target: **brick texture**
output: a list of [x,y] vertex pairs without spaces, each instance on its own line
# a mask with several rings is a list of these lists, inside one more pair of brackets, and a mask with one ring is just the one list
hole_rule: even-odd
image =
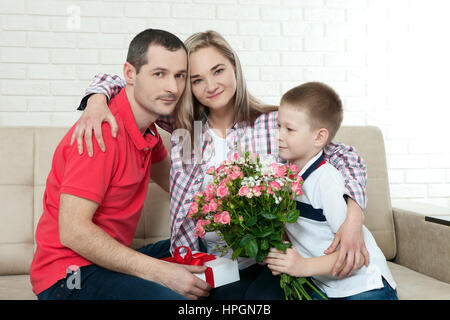
[[70,126],[79,116],[75,109],[91,77],[100,71],[120,74],[129,42],[135,34],[148,27],[165,29],[174,33],[184,40],[192,33],[212,29],[222,33],[239,54],[250,90],[260,99],[269,103],[278,103],[283,92],[296,85],[306,81],[323,81],[335,88],[342,97],[345,109],[344,125],[375,125],[381,129],[385,138],[392,197],[413,199],[450,207],[450,150],[447,146],[450,138],[448,127],[449,104],[447,76],[450,72],[450,46],[447,40],[450,23],[446,16],[450,5],[443,0],[216,0],[0,0],[0,126]]

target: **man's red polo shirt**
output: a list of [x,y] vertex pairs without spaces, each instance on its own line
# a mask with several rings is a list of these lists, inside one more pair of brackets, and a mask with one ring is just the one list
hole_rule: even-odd
[[112,138],[109,125],[105,123],[101,126],[107,152],[102,152],[94,138],[94,157],[89,157],[85,151],[80,157],[76,145],[70,146],[70,139],[75,126],[66,134],[55,150],[51,170],[47,179],[43,202],[44,210],[36,230],[36,238],[37,248],[30,269],[30,275],[33,291],[36,295],[48,288],[59,280],[66,277],[66,271],[69,266],[81,267],[92,263],[70,249],[62,245],[59,238],[58,223],[60,193],[70,194],[94,201],[100,205],[93,216],[93,222],[118,241],[126,246],[130,245],[135,233],[148,188],[151,164],[161,161],[167,156],[167,152],[154,124],[149,127],[155,135],[148,133],[143,137],[139,130],[126,95],[125,88],[110,101],[109,106],[117,121],[119,128],[116,138]]

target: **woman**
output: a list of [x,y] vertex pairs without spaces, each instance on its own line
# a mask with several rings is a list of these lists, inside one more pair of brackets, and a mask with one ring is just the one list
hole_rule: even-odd
[[[271,154],[278,158],[276,107],[265,105],[254,98],[247,90],[238,56],[222,36],[212,30],[191,35],[185,42],[189,55],[190,63],[185,95],[192,99],[181,99],[173,117],[158,120],[157,125],[171,133],[176,129],[184,129],[190,133],[191,141],[195,142],[193,138],[196,132],[194,122],[202,127],[200,134],[201,148],[194,146],[194,150],[186,155],[178,143],[172,139],[170,183],[171,239],[171,251],[182,244],[199,251],[201,244],[194,235],[195,222],[187,217],[195,193],[205,190],[210,178],[205,172],[211,165],[216,166],[236,151],[249,151],[261,154]],[[332,253],[340,243],[340,256],[333,270],[335,274],[348,274],[361,265],[363,260],[368,264],[368,256],[362,236],[362,228],[363,214],[361,208],[365,207],[365,182],[366,174],[364,162],[351,147],[332,143],[325,150],[326,159],[343,174],[347,183],[348,209],[347,220],[336,235],[335,240],[325,253]],[[212,297],[221,299],[230,298],[236,299],[247,298],[277,298],[270,292],[263,292],[261,282],[269,281],[268,269],[247,258],[239,258],[239,265],[241,272],[241,282],[212,290]],[[87,102],[89,107],[82,116],[71,140],[76,139],[80,149],[83,135],[86,131],[86,141],[91,143],[91,136],[93,127],[100,146],[104,149],[100,129],[102,121],[110,122],[113,133],[116,127],[115,121],[108,109],[104,98],[98,102],[99,96],[95,96]],[[118,76],[97,75],[87,92],[84,102],[91,93],[105,93],[109,99],[126,84]],[[216,233],[211,233],[206,236],[206,248],[209,253],[215,253],[215,246],[221,243]]]

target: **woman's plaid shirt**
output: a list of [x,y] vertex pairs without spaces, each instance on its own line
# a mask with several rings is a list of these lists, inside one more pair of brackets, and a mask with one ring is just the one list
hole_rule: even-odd
[[[195,222],[187,217],[191,204],[196,193],[200,191],[208,166],[208,161],[214,152],[214,145],[210,132],[209,124],[205,115],[202,120],[196,124],[200,129],[194,140],[194,145],[190,147],[190,138],[183,140],[179,139],[186,134],[186,130],[180,129],[175,130],[174,122],[172,117],[161,117],[156,123],[163,129],[172,133],[171,146],[170,196],[171,232],[171,252],[179,246],[188,246],[193,250],[200,250],[197,238],[194,234]],[[263,155],[273,155],[278,162],[284,162],[278,155],[277,124],[277,112],[271,112],[260,115],[253,124],[243,123],[236,123],[227,133],[226,137],[228,150],[226,156],[230,156],[236,152],[240,153],[248,151]],[[342,173],[346,186],[346,195],[355,200],[364,211],[367,201],[365,188],[367,179],[366,164],[353,147],[338,143],[330,143],[324,150],[324,158]],[[97,74],[88,88],[78,110],[83,110],[88,96],[94,93],[104,93],[109,99],[119,92],[126,84],[120,77],[103,74]],[[189,146],[184,145],[178,141],[185,141]]]

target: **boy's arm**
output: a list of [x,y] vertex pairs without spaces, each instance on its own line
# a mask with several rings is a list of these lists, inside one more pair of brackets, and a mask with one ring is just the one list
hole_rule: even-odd
[[[322,275],[332,275],[332,268],[338,258],[339,250],[331,254],[317,257],[307,258],[302,257],[294,248],[288,248],[285,253],[274,248],[272,248],[265,260],[274,275],[278,275],[281,273],[285,273],[297,277],[306,277]],[[359,269],[362,265],[361,261],[358,267]]]
[[204,272],[205,266],[192,266],[186,267],[170,263],[144,255],[120,243],[91,221],[98,207],[96,202],[75,196],[62,193],[60,199],[59,222],[59,232],[61,244],[71,249],[93,263],[110,270],[131,275],[162,284],[192,299],[208,295],[209,285],[195,276],[190,272]]
[[333,266],[338,257],[338,250],[332,254],[318,257],[306,258],[302,257],[296,250],[297,249],[291,247],[286,250],[286,252],[282,252],[275,248],[271,248],[265,261],[268,265],[268,268],[271,269],[273,274],[276,275],[283,273],[296,277],[307,277],[321,275],[330,275]]

